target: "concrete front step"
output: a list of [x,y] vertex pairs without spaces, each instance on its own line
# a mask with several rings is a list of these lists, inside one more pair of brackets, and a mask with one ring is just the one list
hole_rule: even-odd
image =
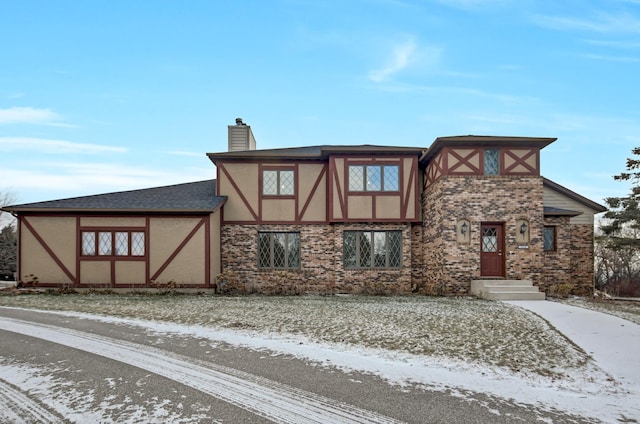
[[545,300],[545,293],[539,291],[530,280],[473,280],[471,283],[471,294],[484,299],[493,300]]

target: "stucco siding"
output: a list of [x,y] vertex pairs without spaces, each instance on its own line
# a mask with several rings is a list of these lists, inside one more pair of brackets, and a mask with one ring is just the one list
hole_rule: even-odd
[[115,261],[115,283],[119,285],[129,285],[133,286],[138,285],[145,285],[146,282],[145,277],[145,262],[141,261]]
[[[56,258],[73,276],[76,266],[76,220],[72,217],[43,217],[29,216],[24,218],[20,230],[20,248],[19,280],[27,281],[37,277],[40,284],[61,284],[68,285],[74,283],[70,277],[56,261]],[[55,259],[47,250],[45,246],[55,255]]]

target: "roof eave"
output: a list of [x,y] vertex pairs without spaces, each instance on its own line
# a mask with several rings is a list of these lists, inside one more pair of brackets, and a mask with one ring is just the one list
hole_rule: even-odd
[[50,208],[44,207],[31,207],[11,206],[0,208],[0,210],[16,215],[27,213],[42,214],[54,213],[57,214],[87,214],[106,213],[115,215],[140,214],[201,214],[201,215],[213,213],[220,209],[226,202],[227,199],[225,195],[222,200],[212,208],[66,208],[54,207]]
[[465,135],[461,136],[437,137],[429,148],[420,158],[420,162],[423,163],[434,157],[443,147],[454,146],[492,147],[497,147],[503,145],[512,145],[520,147],[533,147],[541,149],[547,146],[557,140],[557,138],[543,137],[527,137],[505,136],[492,136],[470,135]]

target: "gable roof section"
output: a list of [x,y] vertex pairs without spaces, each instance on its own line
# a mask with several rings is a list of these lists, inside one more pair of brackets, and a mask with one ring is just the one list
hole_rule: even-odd
[[[592,209],[596,213],[606,212],[607,208],[606,207],[588,199],[585,197],[578,194],[567,188],[548,179],[543,177],[543,185],[548,188],[557,192],[583,205],[588,208]],[[558,212],[563,210],[556,208]],[[563,212],[572,212],[566,210]]]
[[12,213],[33,212],[66,212],[70,213],[79,212],[141,213],[211,213],[222,205],[227,199],[223,196],[216,196],[216,179],[151,188],[102,194],[9,206],[2,209]]
[[254,150],[213,153],[206,153],[210,160],[214,163],[219,160],[323,160],[327,159],[329,155],[369,155],[373,154],[378,155],[408,155],[419,156],[423,154],[425,149],[416,147],[379,146],[379,145],[319,145],[294,148],[282,148],[276,149]]

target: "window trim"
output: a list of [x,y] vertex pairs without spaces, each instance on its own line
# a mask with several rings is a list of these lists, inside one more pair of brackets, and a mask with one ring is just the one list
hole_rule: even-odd
[[[302,260],[301,253],[301,238],[300,231],[258,231],[257,250],[257,264],[259,270],[297,270],[301,269]],[[297,253],[298,262],[296,266],[289,266],[289,237],[285,237],[285,244],[284,249],[286,253],[284,257],[285,261],[284,267],[278,267],[274,266],[275,257],[274,252],[274,234],[297,235],[298,252]],[[261,250],[261,236],[266,234],[269,238],[269,266],[263,266],[261,258],[262,251]]]
[[[127,228],[105,227],[93,228],[80,228],[79,235],[80,242],[79,247],[80,259],[96,259],[100,260],[104,259],[127,260],[144,260],[147,256],[147,244],[148,236],[145,228]],[[127,250],[126,254],[118,253],[118,235],[117,234],[127,233]],[[142,234],[142,246],[138,243],[135,245],[142,248],[141,253],[134,254],[134,234]],[[110,236],[110,250],[103,250],[101,244],[101,238],[103,234]],[[86,244],[85,239],[85,234],[93,234],[92,245],[93,249],[87,252],[85,249]]]
[[[543,230],[543,250],[545,253],[548,252],[557,252],[557,226],[555,225],[544,225]],[[545,241],[545,234],[547,230],[547,229],[551,229],[553,232],[553,245],[551,249],[546,249],[547,245]]]
[[[373,163],[348,163],[346,167],[347,180],[346,185],[349,193],[392,193],[396,194],[400,192],[401,180],[401,168],[399,163],[386,163],[377,162]],[[367,168],[379,168],[380,189],[376,190],[367,190]],[[385,189],[385,167],[395,167],[397,177],[396,186],[392,189]],[[351,183],[351,167],[358,167],[362,168],[362,186],[358,189],[353,189]]]
[[[347,270],[360,270],[364,269],[387,270],[397,270],[403,268],[403,258],[402,254],[403,246],[403,234],[402,230],[345,230],[343,233],[343,268]],[[385,266],[376,266],[376,253],[375,245],[376,235],[382,233],[385,235]],[[363,234],[370,234],[370,257],[367,266],[363,266],[360,253],[360,240]],[[390,245],[391,241],[389,235],[392,233],[398,235],[400,244],[397,261],[399,265],[395,266],[391,265],[392,259],[390,249]],[[355,234],[354,242],[354,265],[347,265],[346,256],[347,258],[347,245],[345,241],[345,236],[350,233]]]
[[[271,198],[294,198],[296,193],[297,169],[294,167],[284,167],[262,166],[260,173],[260,192],[261,196]],[[292,172],[293,175],[292,190],[291,194],[283,194],[281,191],[281,184],[280,184],[282,172]],[[276,188],[277,192],[275,194],[271,193],[265,193],[265,172],[276,172]]]

